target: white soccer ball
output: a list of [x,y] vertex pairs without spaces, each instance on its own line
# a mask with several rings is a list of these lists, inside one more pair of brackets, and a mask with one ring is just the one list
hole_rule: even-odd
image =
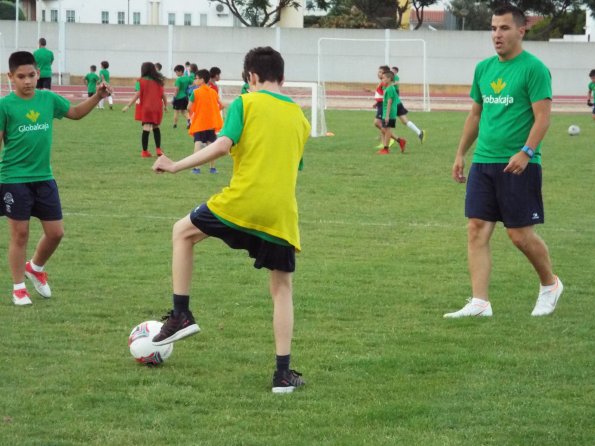
[[580,127],[576,125],[570,125],[568,129],[568,134],[571,136],[575,136],[580,134]]
[[153,337],[159,333],[163,323],[156,321],[145,321],[134,327],[131,332],[128,339],[128,344],[132,355],[138,362],[149,365],[158,365],[164,362],[173,352],[173,344],[168,344],[160,346],[153,345],[152,341]]

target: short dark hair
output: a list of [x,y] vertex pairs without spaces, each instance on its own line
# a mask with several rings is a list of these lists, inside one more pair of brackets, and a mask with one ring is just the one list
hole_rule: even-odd
[[211,78],[221,74],[221,70],[219,67],[213,66],[215,67],[211,67],[209,71]]
[[244,61],[244,73],[254,73],[258,75],[261,83],[266,81],[280,83],[284,80],[284,61],[280,53],[269,46],[265,47],[259,47],[251,49],[246,55]]
[[506,14],[512,14],[513,19],[517,26],[521,27],[526,26],[527,22],[526,16],[522,10],[516,6],[509,3],[501,3],[494,8],[493,15],[496,16],[502,16]]
[[174,72],[182,72],[186,69],[183,68],[185,67],[181,65],[176,65],[174,68]]
[[205,69],[201,69],[197,71],[196,76],[197,78],[201,79],[206,83],[208,83],[209,82],[211,77],[209,71]]
[[158,62],[157,63],[156,61],[155,66],[157,69],[157,70],[161,70],[162,68],[162,64]]
[[35,59],[32,53],[25,51],[19,51],[17,52],[13,52],[9,57],[9,72],[14,73],[20,66],[27,65],[34,65],[37,69],[37,65]]
[[47,44],[46,39],[42,37],[42,38],[39,39],[39,45],[44,46],[48,45]]
[[382,72],[386,71],[390,71],[390,67],[387,65],[382,65],[377,69],[384,71]]
[[392,71],[388,70],[389,71],[384,71],[383,74],[385,76],[388,78],[390,79],[388,80],[394,81],[394,73]]
[[390,68],[392,69],[391,70],[395,72],[398,72],[399,71],[398,67],[394,66]]
[[90,68],[92,72],[96,71],[97,68],[96,65],[91,65]]
[[589,77],[595,77],[595,69],[592,69],[589,74]]
[[106,69],[109,68],[109,62],[107,61],[103,61],[99,64],[101,64],[102,68]]
[[190,65],[190,71],[191,73],[196,74],[198,72],[198,68],[197,64],[193,63],[191,64]]

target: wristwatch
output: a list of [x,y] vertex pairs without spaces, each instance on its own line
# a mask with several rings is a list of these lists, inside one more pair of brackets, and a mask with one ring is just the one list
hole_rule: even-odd
[[532,159],[533,158],[535,153],[533,149],[526,145],[520,150],[523,152],[530,158]]

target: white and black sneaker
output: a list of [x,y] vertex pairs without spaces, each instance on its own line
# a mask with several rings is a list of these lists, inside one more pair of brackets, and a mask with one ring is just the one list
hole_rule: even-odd
[[272,392],[280,394],[283,393],[291,393],[298,387],[305,385],[305,381],[301,378],[302,374],[294,370],[286,370],[280,371],[278,370],[274,372],[273,379],[272,388]]
[[152,342],[155,345],[159,346],[169,344],[199,332],[201,331],[191,312],[189,311],[181,313],[176,317],[173,310],[166,315],[161,319],[165,322],[161,328],[160,333],[153,337]]

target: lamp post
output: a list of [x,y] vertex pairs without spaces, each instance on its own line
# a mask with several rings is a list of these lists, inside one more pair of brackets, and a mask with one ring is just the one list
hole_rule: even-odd
[[459,14],[462,18],[462,31],[466,30],[465,29],[465,19],[469,12],[466,8],[464,8],[459,11]]

